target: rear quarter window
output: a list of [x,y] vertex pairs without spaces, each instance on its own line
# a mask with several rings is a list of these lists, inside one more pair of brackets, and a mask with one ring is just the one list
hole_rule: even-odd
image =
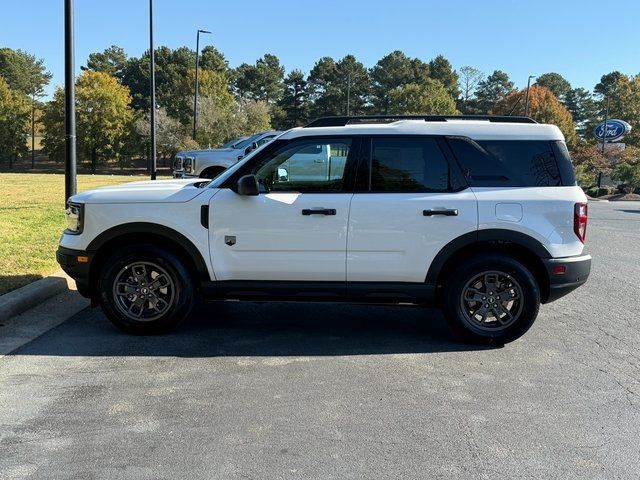
[[[575,185],[575,179],[568,154],[562,154],[561,148],[567,149],[563,142],[518,140],[473,141],[466,138],[448,138],[449,143],[461,167],[467,176],[469,183],[473,186],[508,186],[531,187]],[[559,142],[562,146],[554,145]]]

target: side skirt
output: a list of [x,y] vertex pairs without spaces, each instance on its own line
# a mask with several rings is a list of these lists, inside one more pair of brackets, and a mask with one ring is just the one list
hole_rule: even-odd
[[433,304],[435,300],[436,286],[431,284],[396,282],[316,282],[294,281],[255,281],[234,280],[230,281],[204,282],[200,288],[206,300],[247,300],[270,301],[300,301],[368,303],[396,304],[400,303]]

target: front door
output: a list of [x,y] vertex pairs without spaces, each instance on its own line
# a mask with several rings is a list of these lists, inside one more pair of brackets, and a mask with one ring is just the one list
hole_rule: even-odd
[[210,205],[210,243],[211,259],[217,280],[346,282],[346,254],[349,208],[352,195],[346,173],[352,163],[353,140],[349,138],[308,138],[287,141],[251,160],[242,174],[255,174],[262,190],[258,196],[242,196],[227,187],[212,197]]
[[424,283],[429,266],[436,254],[449,242],[464,234],[477,231],[477,200],[473,193],[465,184],[455,164],[447,158],[446,147],[442,140],[432,137],[395,137],[373,137],[367,144],[366,160],[359,172],[358,182],[366,193],[356,193],[351,203],[349,229],[347,268],[347,281],[352,282],[401,282]]

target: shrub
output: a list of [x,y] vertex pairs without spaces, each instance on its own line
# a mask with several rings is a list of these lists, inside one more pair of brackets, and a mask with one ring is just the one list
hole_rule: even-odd
[[613,175],[613,179],[623,182],[624,186],[623,189],[625,193],[633,193],[636,189],[640,187],[640,164],[632,164],[624,162],[619,164],[615,170]]
[[616,193],[616,187],[610,186],[603,186],[599,188],[596,186],[589,188],[584,192],[590,197],[595,198]]

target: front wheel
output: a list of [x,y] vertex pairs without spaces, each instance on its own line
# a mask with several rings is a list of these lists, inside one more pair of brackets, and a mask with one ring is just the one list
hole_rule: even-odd
[[539,287],[532,273],[519,261],[509,256],[500,254],[489,254],[468,259],[452,271],[446,281],[443,296],[445,315],[452,326],[464,339],[472,343],[489,344],[503,344],[519,338],[530,328],[537,316],[540,304],[540,294]]
[[168,251],[153,245],[139,245],[125,248],[114,255],[105,264],[98,287],[101,307],[113,324],[129,333],[142,334],[155,334],[165,332],[178,324],[190,313],[194,301],[192,281],[188,271],[176,256]]

